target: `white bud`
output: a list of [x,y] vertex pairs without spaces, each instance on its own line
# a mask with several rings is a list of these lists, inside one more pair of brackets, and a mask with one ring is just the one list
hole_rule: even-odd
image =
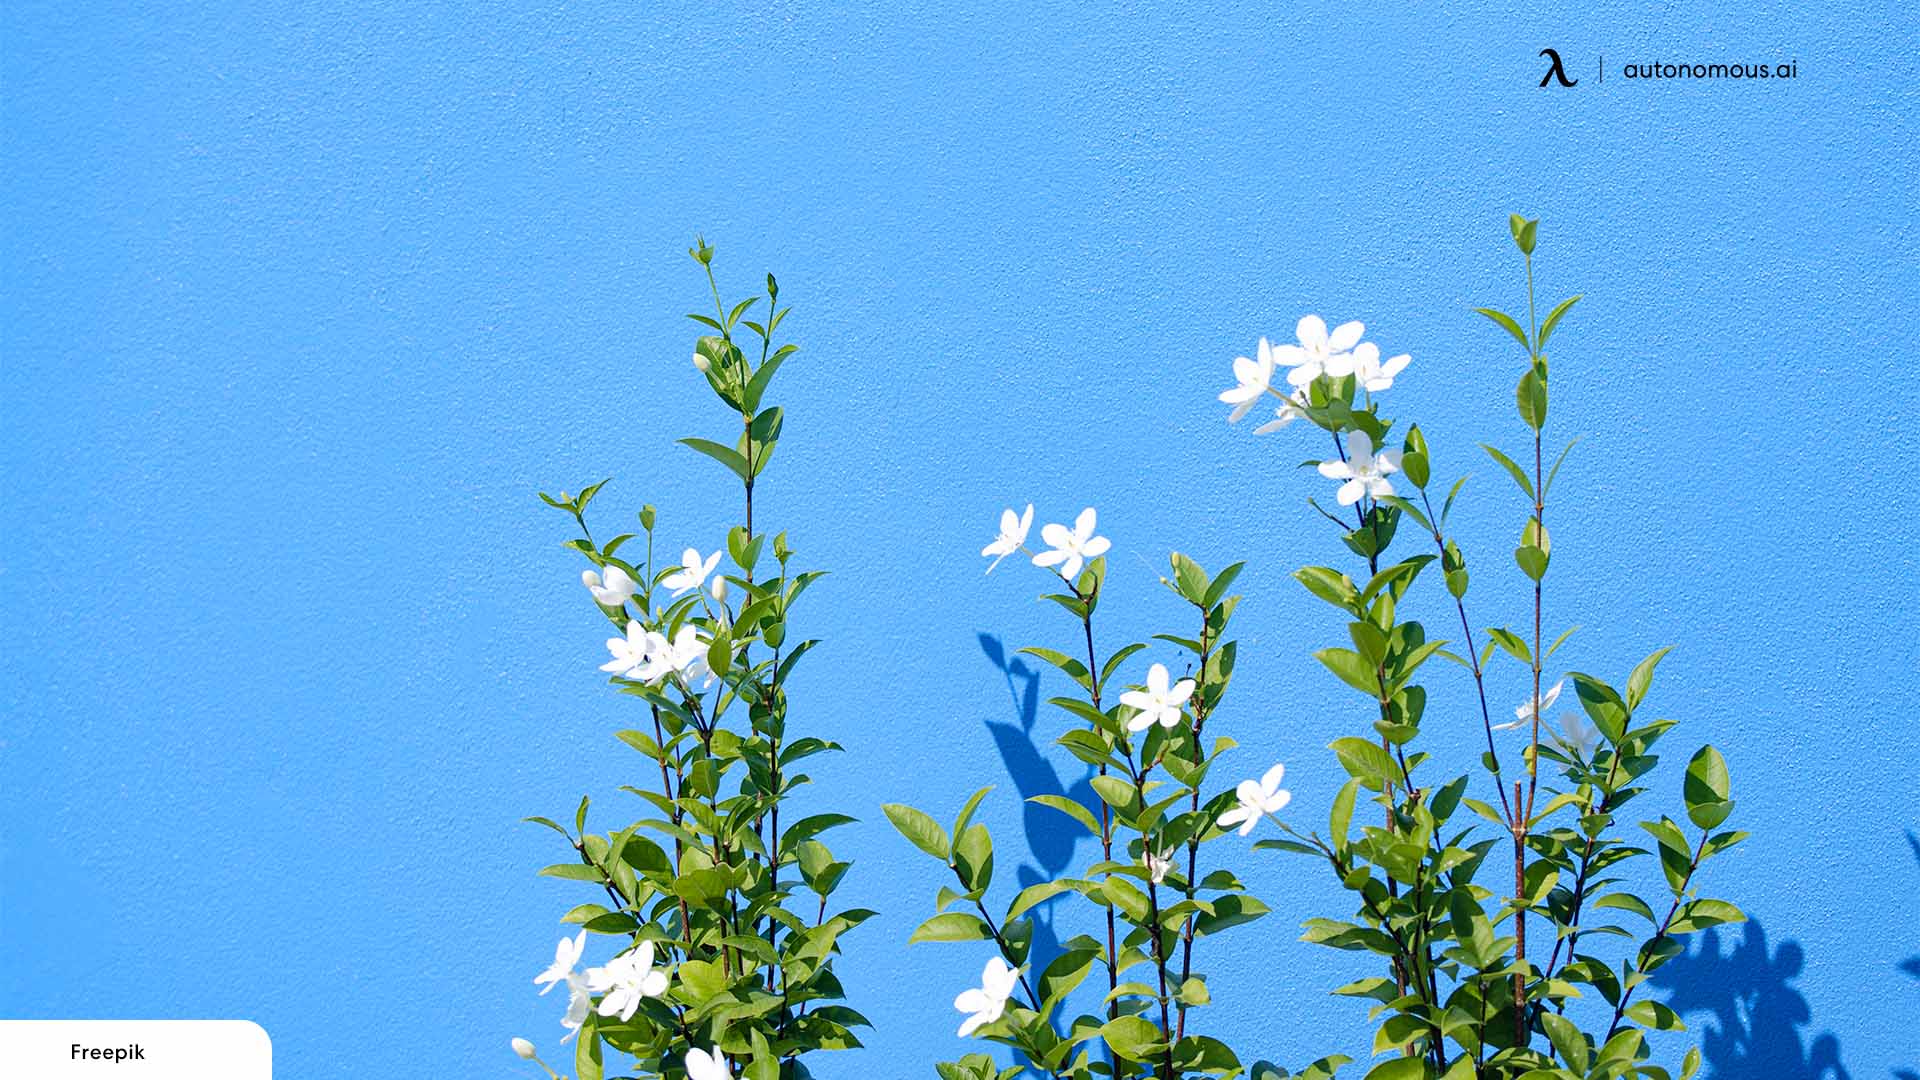
[[536,1053],[534,1045],[526,1039],[516,1037],[511,1040],[511,1044],[515,1053],[523,1059],[530,1060],[535,1059]]
[[582,570],[581,579],[583,585],[589,588],[597,588],[601,586],[601,580],[598,574],[592,570]]
[[727,597],[728,589],[726,578],[717,575],[711,583],[710,590],[713,599],[717,602],[724,603]]
[[700,371],[704,373],[708,371],[710,367],[709,361],[703,354],[696,352],[692,358],[693,365]]

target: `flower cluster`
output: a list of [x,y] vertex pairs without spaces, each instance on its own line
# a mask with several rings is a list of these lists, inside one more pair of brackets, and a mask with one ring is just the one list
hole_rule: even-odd
[[[1320,476],[1337,482],[1338,514],[1313,504],[1336,527],[1358,570],[1309,565],[1293,575],[1312,595],[1337,609],[1345,624],[1338,644],[1313,653],[1333,677],[1365,698],[1355,704],[1367,727],[1330,745],[1350,779],[1330,803],[1325,836],[1276,822],[1284,836],[1254,846],[1303,854],[1321,862],[1356,900],[1351,919],[1307,919],[1305,940],[1376,956],[1380,972],[1335,992],[1375,1000],[1376,1053],[1389,1053],[1368,1078],[1515,1080],[1555,1077],[1675,1075],[1651,1062],[1646,1033],[1681,1027],[1671,1008],[1632,997],[1653,970],[1684,950],[1678,936],[1745,918],[1734,904],[1698,896],[1698,869],[1746,835],[1718,829],[1733,807],[1725,761],[1711,745],[1700,748],[1688,762],[1682,800],[1696,839],[1669,816],[1639,823],[1658,851],[1657,899],[1644,900],[1627,872],[1647,841],[1616,834],[1620,804],[1643,793],[1658,759],[1650,750],[1674,722],[1634,719],[1665,649],[1646,658],[1617,686],[1578,671],[1552,680],[1547,665],[1574,631],[1544,641],[1552,544],[1544,521],[1559,462],[1544,470],[1550,374],[1544,347],[1578,295],[1535,318],[1532,259],[1537,222],[1514,216],[1509,231],[1527,262],[1527,322],[1489,307],[1480,309],[1527,353],[1513,399],[1533,445],[1517,456],[1485,448],[1522,494],[1527,515],[1512,557],[1531,610],[1531,634],[1490,626],[1479,645],[1465,604],[1471,580],[1465,556],[1446,528],[1464,477],[1440,501],[1429,497],[1433,453],[1416,425],[1399,434],[1374,395],[1392,388],[1410,358],[1383,359],[1358,321],[1329,330],[1317,315],[1299,320],[1296,345],[1258,344],[1257,357],[1232,363],[1236,385],[1219,395],[1235,423],[1269,395],[1281,401],[1266,432],[1303,419],[1329,434],[1336,457],[1314,463]],[[1423,665],[1438,655],[1466,670],[1486,741],[1480,764],[1491,782],[1491,802],[1467,797],[1474,774],[1434,775],[1439,759],[1417,748],[1431,698]],[[1218,824],[1245,833],[1290,802],[1277,765],[1258,781],[1243,781]],[[1414,587],[1435,566],[1447,592],[1445,621],[1466,635],[1458,654],[1426,636]],[[1510,719],[1496,724],[1489,703],[1490,663],[1501,653],[1519,662],[1529,691]],[[1542,724],[1570,682],[1586,718],[1568,712],[1556,734]],[[1641,942],[1612,961],[1595,955],[1591,942],[1602,933]],[[1484,840],[1452,820],[1463,807],[1499,826]],[[1417,530],[1433,547],[1394,560],[1393,539]],[[1384,811],[1384,826],[1354,827],[1363,798]],[[1491,887],[1473,880],[1480,867],[1506,861],[1510,858]],[[1558,769],[1560,790],[1540,802],[1543,774]],[[1605,921],[1614,912],[1630,913],[1646,925],[1633,929]],[[1325,1075],[1347,1059],[1335,1055],[1301,1074]],[[1684,1058],[1677,1076],[1685,1080],[1700,1066],[1697,1049]],[[1525,740],[1517,755],[1496,733],[1515,731]],[[1284,366],[1288,392],[1272,386]]]
[[[850,932],[872,914],[861,909],[830,912],[827,904],[851,865],[835,858],[824,838],[850,814],[784,814],[790,791],[808,781],[800,762],[840,746],[789,730],[789,674],[816,643],[793,634],[795,604],[822,573],[797,569],[786,535],[757,532],[752,501],[782,434],[783,412],[763,399],[795,346],[771,343],[784,317],[777,282],[769,275],[766,294],[725,307],[711,273],[712,250],[701,243],[692,254],[706,268],[716,310],[693,318],[714,332],[698,338],[695,367],[736,420],[734,445],[691,437],[680,442],[723,467],[739,481],[743,518],[713,551],[685,548],[677,561],[655,558],[656,510],[643,507],[638,531],[602,538],[589,528],[588,509],[606,482],[542,500],[570,516],[579,533],[565,545],[590,562],[579,579],[612,630],[600,669],[641,718],[617,738],[648,761],[625,791],[642,800],[642,816],[597,832],[589,826],[590,799],[582,798],[569,826],[549,816],[526,819],[562,835],[570,855],[541,874],[591,889],[561,920],[579,926],[535,979],[543,994],[564,985],[569,998],[562,1018],[577,1080],[604,1080],[610,1053],[632,1059],[613,1075],[694,1080],[732,1080],[736,1066],[753,1079],[807,1074],[805,1055],[860,1045],[853,1031],[867,1021],[846,1005],[835,967]],[[604,964],[581,969],[589,934],[613,937],[621,945]],[[512,1049],[556,1076],[525,1039]],[[743,346],[744,330],[755,335],[757,359]],[[761,320],[749,315],[764,300]]]
[[1078,515],[1072,528],[1053,522],[1042,527],[1041,536],[1048,549],[1036,553],[1029,550],[1026,545],[1034,514],[1033,504],[1028,504],[1024,512],[1017,515],[1010,508],[1002,512],[998,536],[981,551],[982,556],[992,556],[994,561],[988,568],[988,574],[1007,556],[1017,551],[1029,555],[1036,566],[1056,568],[1062,578],[1072,581],[1079,576],[1087,562],[1102,556],[1111,548],[1109,539],[1095,534],[1097,515],[1093,508],[1086,508]]

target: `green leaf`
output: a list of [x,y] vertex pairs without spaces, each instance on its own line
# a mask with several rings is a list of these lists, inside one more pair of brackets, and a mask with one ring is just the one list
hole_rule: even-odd
[[1519,382],[1516,389],[1516,399],[1520,416],[1533,430],[1538,431],[1543,428],[1548,413],[1548,392],[1547,383],[1537,367],[1529,369]]
[[1077,801],[1062,795],[1041,795],[1030,797],[1027,801],[1050,807],[1071,817],[1085,826],[1090,833],[1097,836],[1101,832],[1099,824],[1092,811]]
[[1126,1060],[1140,1062],[1154,1057],[1165,1048],[1166,1039],[1158,1027],[1139,1016],[1123,1015],[1108,1021],[1099,1029],[1100,1038],[1110,1046],[1116,1055]]
[[1047,900],[1066,892],[1075,891],[1081,883],[1070,879],[1060,879],[1035,884],[1022,889],[1010,906],[1003,921],[1010,924],[1033,907]]
[[1637,709],[1649,688],[1655,669],[1660,661],[1671,650],[1670,646],[1659,649],[1637,665],[1630,675],[1627,687],[1626,704],[1629,711]]
[[1531,651],[1523,639],[1505,628],[1488,628],[1487,633],[1491,640],[1523,663],[1531,665],[1532,661]]
[[1365,1076],[1365,1080],[1424,1080],[1427,1076],[1427,1060],[1423,1057],[1395,1057],[1374,1066]]
[[908,840],[928,854],[944,862],[950,859],[949,841],[945,830],[929,816],[919,810],[903,804],[884,804],[883,810],[887,817]]
[[1630,1005],[1625,1011],[1625,1016],[1653,1030],[1670,1031],[1682,1031],[1687,1028],[1677,1013],[1671,1007],[1656,1001],[1644,1000]]
[[1531,352],[1531,348],[1526,331],[1512,317],[1494,309],[1486,308],[1476,308],[1475,311],[1493,321],[1507,331],[1514,339]]
[[1360,654],[1351,650],[1327,647],[1312,654],[1334,674],[1348,685],[1370,696],[1378,696],[1380,692],[1378,673]]
[[1326,567],[1306,567],[1294,572],[1292,576],[1317,597],[1344,610],[1353,611],[1358,603],[1358,589],[1347,575]]
[[953,846],[953,861],[955,868],[971,893],[975,895],[982,894],[991,883],[993,864],[993,848],[989,832],[983,824],[974,823],[955,839]]
[[1400,778],[1398,766],[1388,752],[1377,744],[1363,738],[1350,736],[1335,740],[1330,746],[1350,775],[1372,790],[1380,790],[1390,784],[1397,783]]
[[1647,903],[1636,896],[1626,893],[1612,893],[1601,897],[1593,902],[1591,906],[1596,909],[1613,908],[1629,911],[1641,916],[1651,925],[1657,925],[1658,919]]
[[1557,325],[1564,315],[1581,299],[1583,295],[1576,295],[1561,302],[1552,309],[1543,322],[1540,329],[1540,335],[1539,348],[1544,350]]
[[1563,1016],[1550,1012],[1541,1012],[1540,1021],[1550,1041],[1565,1063],[1577,1074],[1585,1074],[1590,1058],[1590,1049],[1584,1035],[1576,1024]]
[[1528,219],[1513,213],[1510,217],[1510,230],[1517,247],[1530,257],[1535,248],[1538,219]]
[[1711,829],[1718,827],[1730,813],[1733,805],[1729,798],[1729,777],[1725,761],[1714,747],[1706,744],[1693,756],[1687,768],[1684,786],[1684,796],[1689,818],[1698,828]]
[[1347,846],[1351,819],[1354,811],[1361,780],[1351,778],[1340,790],[1333,801],[1330,816],[1330,828],[1329,832],[1334,848],[1338,851],[1344,851]]
[[680,442],[717,461],[726,466],[744,481],[750,478],[747,463],[743,455],[733,449],[709,440],[694,438],[682,438]]
[[1482,449],[1495,459],[1509,474],[1530,500],[1534,498],[1533,486],[1524,469],[1496,448],[1486,444],[1480,444]]
[[1746,916],[1738,907],[1725,901],[1706,899],[1690,901],[1682,907],[1669,927],[1670,933],[1686,933],[1714,926],[1746,922]]
[[939,942],[960,942],[992,939],[992,934],[985,921],[978,916],[968,912],[948,912],[930,918],[913,931],[909,938],[909,944],[926,941]]
[[973,795],[969,799],[963,807],[952,828],[952,835],[958,837],[965,833],[967,826],[980,803],[989,792],[993,790],[993,786],[989,785],[980,789]]
[[575,1058],[575,1072],[578,1080],[602,1080],[603,1074],[601,1039],[598,1033],[599,1017],[590,1013],[578,1031],[579,1038]]

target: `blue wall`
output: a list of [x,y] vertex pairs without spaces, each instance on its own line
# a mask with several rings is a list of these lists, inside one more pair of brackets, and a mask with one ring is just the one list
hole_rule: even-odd
[[[1670,642],[1653,705],[1730,756],[1748,846],[1716,867],[1713,886],[1754,913],[1672,985],[1726,1078],[1809,1075],[1828,1056],[1863,1078],[1918,1067],[1915,895],[1913,519],[1901,509],[1915,408],[1915,93],[1902,43],[1920,38],[1913,11],[1849,0],[1749,12],[1604,3],[1553,16],[1456,3],[1359,18],[1332,3],[1261,15],[1238,4],[1107,4],[1043,14],[1026,5],[895,4],[884,18],[793,2],[734,12],[705,4],[553,5],[531,12],[377,0],[366,3],[4,7],[4,386],[0,393],[0,702],[0,1015],[252,1016],[271,1031],[286,1076],[508,1073],[510,1034],[555,1042],[559,1003],[530,989],[578,888],[533,875],[556,852],[522,814],[565,812],[585,790],[615,808],[640,762],[610,737],[635,714],[596,674],[604,629],[578,586],[561,519],[532,494],[609,475],[603,522],[655,501],[671,538],[711,547],[731,506],[714,498],[715,469],[669,440],[724,423],[686,363],[704,285],[682,251],[704,230],[732,290],[778,272],[805,352],[784,377],[789,433],[758,509],[831,577],[806,629],[829,640],[797,689],[804,724],[850,749],[816,771],[815,805],[854,803],[848,900],[880,909],[843,971],[877,1028],[866,1052],[821,1062],[824,1078],[915,1076],[961,1049],[949,1000],[979,969],[979,949],[904,945],[937,880],[876,812],[883,798],[951,811],[977,784],[1000,784],[983,817],[1033,868],[1088,854],[1025,828],[1015,792],[1079,779],[1044,707],[1031,731],[982,634],[1015,646],[1063,639],[1030,567],[980,575],[999,507],[1032,499],[1054,518],[1094,503],[1113,542],[1114,638],[1179,614],[1153,577],[1170,547],[1214,565],[1246,557],[1242,674],[1220,728],[1240,739],[1245,770],[1286,760],[1299,817],[1318,821],[1340,777],[1323,744],[1363,720],[1307,651],[1340,632],[1285,573],[1335,556],[1294,465],[1319,446],[1223,423],[1228,360],[1307,311],[1366,320],[1375,338],[1416,358],[1391,402],[1429,430],[1443,472],[1476,471],[1463,514],[1482,624],[1521,617],[1507,551],[1522,511],[1470,444],[1517,440],[1510,345],[1468,308],[1521,302],[1505,213],[1542,216],[1541,290],[1588,295],[1555,342],[1555,424],[1587,436],[1562,478],[1549,618],[1582,624],[1566,666],[1614,674]],[[1322,991],[1356,970],[1351,958],[1294,942],[1297,919],[1345,905],[1305,864],[1259,860],[1251,881],[1279,912],[1213,956],[1213,1029],[1281,1062],[1364,1047],[1361,1010]],[[1616,65],[1659,58],[1799,62],[1794,83],[1626,83]],[[1465,761],[1469,686],[1455,678],[1435,692]],[[1537,90],[1539,46],[1559,46],[1580,86]],[[1499,699],[1522,694],[1513,664],[1495,674]]]

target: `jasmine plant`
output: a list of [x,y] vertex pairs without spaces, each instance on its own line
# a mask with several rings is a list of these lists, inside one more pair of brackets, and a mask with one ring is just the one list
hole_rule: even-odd
[[[1228,631],[1240,598],[1230,592],[1241,563],[1210,574],[1191,558],[1175,553],[1163,582],[1179,600],[1184,624],[1147,642],[1107,643],[1097,632],[1097,616],[1106,598],[1108,538],[1098,535],[1096,510],[1041,528],[1042,550],[1027,547],[1034,514],[1033,506],[1003,512],[998,536],[982,551],[994,564],[1018,552],[1050,572],[1047,599],[1067,614],[1069,651],[1035,646],[1022,651],[1060,670],[1076,692],[1051,699],[1066,721],[1056,742],[1093,769],[1094,806],[1058,794],[1032,797],[1097,839],[1096,856],[1078,873],[995,895],[994,844],[987,827],[972,818],[991,788],[976,791],[948,826],[910,805],[888,804],[884,812],[900,832],[941,867],[934,914],[913,932],[909,941],[964,943],[972,964],[985,955],[979,983],[956,996],[960,1035],[1012,1046],[1025,1063],[1004,1069],[980,1051],[936,1065],[942,1080],[1004,1080],[1026,1070],[1051,1078],[1236,1076],[1244,1067],[1229,1045],[1201,1031],[1196,1014],[1213,1000],[1202,964],[1212,938],[1267,913],[1231,870],[1201,852],[1251,811],[1276,811],[1287,804],[1278,765],[1261,780],[1221,788],[1209,782],[1214,766],[1234,741],[1208,730],[1231,682],[1238,648]],[[1040,905],[1069,903],[1085,911],[1090,932],[1074,935],[1050,959],[1033,956],[1034,916]],[[1094,1010],[1075,1013],[1069,999],[1091,977]],[[1125,678],[1152,649],[1160,656],[1136,683]]]
[[[702,241],[690,252],[705,272],[716,310],[688,316],[710,331],[695,343],[694,364],[735,422],[727,442],[688,437],[679,441],[725,468],[740,483],[741,520],[708,555],[687,546],[677,561],[656,558],[657,511],[650,505],[638,511],[639,530],[598,540],[588,526],[588,510],[606,481],[541,499],[567,514],[580,534],[566,544],[590,563],[580,579],[615,636],[606,641],[608,683],[637,709],[640,723],[616,736],[646,760],[645,779],[621,789],[640,801],[641,815],[602,833],[588,830],[591,798],[582,798],[569,827],[550,817],[527,818],[565,838],[569,856],[540,873],[579,883],[595,895],[560,920],[582,928],[558,944],[553,963],[533,979],[542,994],[564,985],[568,993],[562,1043],[578,1038],[573,1067],[579,1080],[601,1080],[609,1049],[632,1056],[630,1076],[701,1080],[805,1080],[807,1054],[859,1046],[853,1030],[867,1021],[846,1005],[834,967],[842,936],[873,914],[859,908],[828,914],[829,900],[849,868],[820,837],[852,818],[835,812],[783,818],[783,806],[808,777],[799,770],[805,758],[839,746],[789,729],[789,680],[794,667],[817,643],[799,639],[789,624],[795,604],[823,572],[799,569],[784,531],[770,536],[754,522],[754,494],[782,435],[782,410],[765,402],[774,378],[797,346],[774,343],[787,312],[772,274],[763,295],[725,305],[712,270],[713,249]],[[614,953],[604,964],[580,970],[590,935],[611,939]],[[557,1077],[525,1039],[515,1039],[514,1051]],[[748,318],[764,298],[763,321]]]
[[[1260,344],[1257,357],[1234,362],[1236,385],[1220,395],[1235,422],[1270,395],[1280,401],[1268,432],[1302,419],[1326,432],[1335,455],[1314,463],[1321,476],[1338,482],[1333,510],[1308,501],[1337,530],[1350,567],[1307,566],[1294,575],[1307,591],[1339,612],[1345,640],[1313,654],[1357,699],[1369,728],[1330,745],[1348,779],[1331,801],[1324,835],[1283,822],[1275,806],[1243,798],[1242,832],[1256,810],[1285,833],[1254,846],[1304,855],[1333,875],[1354,898],[1351,915],[1306,920],[1304,940],[1371,956],[1373,972],[1333,991],[1372,1002],[1375,1058],[1366,1080],[1576,1080],[1671,1079],[1668,1067],[1652,1061],[1646,1033],[1684,1028],[1672,1008],[1638,993],[1650,974],[1683,951],[1682,936],[1745,918],[1735,905],[1702,894],[1702,867],[1747,836],[1722,827],[1733,809],[1727,764],[1711,745],[1698,748],[1680,777],[1656,776],[1655,746],[1676,724],[1648,716],[1652,685],[1663,647],[1614,680],[1573,670],[1555,679],[1553,659],[1576,627],[1548,636],[1566,604],[1550,605],[1549,497],[1572,442],[1548,463],[1549,340],[1581,297],[1571,296],[1537,319],[1533,275],[1538,221],[1513,216],[1509,232],[1525,263],[1527,322],[1494,308],[1479,308],[1524,354],[1513,400],[1528,443],[1518,455],[1482,446],[1521,496],[1522,519],[1512,556],[1531,615],[1526,626],[1475,629],[1468,613],[1469,563],[1448,522],[1466,478],[1438,497],[1432,449],[1416,424],[1397,428],[1376,398],[1408,364],[1406,355],[1383,362],[1358,321],[1329,330],[1316,315],[1299,320],[1296,345]],[[1477,723],[1486,738],[1477,773],[1451,768],[1422,749],[1421,734],[1434,724]],[[1523,696],[1510,719],[1496,724],[1489,696],[1510,679],[1499,658],[1516,661]],[[1634,833],[1620,827],[1623,811],[1677,794],[1685,821],[1650,811]],[[1430,609],[1459,630],[1459,645],[1432,637],[1414,614]],[[1586,719],[1568,713],[1555,733],[1548,714],[1569,682]],[[1435,681],[1430,710],[1429,660],[1452,660],[1471,681]],[[1691,1048],[1679,1066],[1682,1080],[1699,1068],[1699,1051]],[[1270,384],[1281,365],[1289,369],[1284,393]],[[1286,1076],[1278,1067],[1257,1066],[1255,1078]]]

